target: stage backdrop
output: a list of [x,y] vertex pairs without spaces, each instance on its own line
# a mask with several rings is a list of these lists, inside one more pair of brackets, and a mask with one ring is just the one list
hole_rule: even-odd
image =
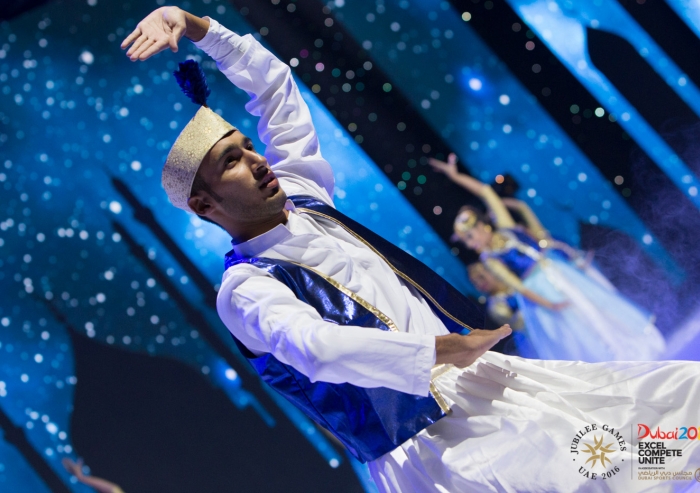
[[[260,150],[255,119],[243,110],[248,96],[234,87],[186,40],[178,54],[164,53],[145,63],[130,63],[118,46],[141,18],[164,1],[52,1],[0,24],[0,426],[0,489],[10,491],[89,491],[64,472],[60,459],[83,457],[93,473],[117,482],[127,491],[374,491],[365,467],[352,460],[339,446],[260,382],[237,352],[213,305],[229,240],[222,230],[170,206],[160,184],[160,171],[169,147],[196,109],[176,86],[172,73],[186,57],[201,61],[212,89],[210,106],[250,136]],[[700,106],[698,70],[683,48],[697,48],[697,13],[682,2],[598,2],[594,8],[584,1],[382,1],[194,0],[178,4],[198,15],[210,15],[241,34],[251,32],[292,67],[315,121],[324,155],[335,169],[337,207],[429,265],[465,294],[477,295],[466,276],[465,264],[475,258],[450,240],[452,219],[459,206],[476,201],[427,167],[427,158],[457,152],[463,169],[488,182],[507,173],[519,183],[518,197],[527,201],[555,235],[575,245],[600,247],[602,267],[650,309],[673,306],[659,321],[669,334],[697,294],[696,241],[685,233],[700,226],[696,152],[692,146]],[[638,60],[653,98],[641,96],[600,52],[627,49],[622,40],[633,48],[629,60]],[[681,48],[647,20],[650,15],[684,40]]]

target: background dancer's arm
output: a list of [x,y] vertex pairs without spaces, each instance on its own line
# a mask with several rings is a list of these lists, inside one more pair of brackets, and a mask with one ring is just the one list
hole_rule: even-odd
[[84,474],[82,469],[83,467],[83,462],[80,458],[76,463],[69,458],[63,458],[62,463],[67,471],[75,476],[78,481],[91,487],[100,493],[124,493],[120,486],[104,479],[97,477]]
[[448,161],[444,162],[433,158],[429,158],[429,163],[435,171],[443,173],[453,182],[480,198],[485,204],[494,223],[497,228],[512,228],[517,225],[502,200],[489,185],[482,182],[466,174],[459,173],[457,166],[457,159],[455,154],[451,153],[448,157]]
[[523,219],[524,220],[527,231],[538,240],[548,240],[552,237],[549,232],[542,224],[534,212],[526,202],[515,198],[501,198],[503,204],[509,209],[518,212]]
[[508,209],[517,211],[523,217],[527,231],[538,240],[546,240],[548,248],[555,248],[566,254],[570,260],[574,261],[577,267],[584,269],[592,262],[594,253],[590,251],[586,252],[580,251],[561,241],[553,239],[550,233],[542,224],[534,212],[526,202],[515,198],[501,198],[502,201]]
[[489,271],[500,280],[508,286],[519,293],[525,298],[539,305],[551,310],[559,310],[569,305],[569,302],[552,302],[525,287],[520,278],[513,273],[508,267],[499,260],[494,258],[488,258],[482,261]]
[[428,395],[431,369],[436,363],[450,363],[462,366],[468,366],[510,332],[508,327],[493,331],[476,330],[466,336],[455,334],[442,336],[422,335],[404,332],[392,332],[357,326],[342,326],[324,320],[313,307],[297,299],[289,288],[252,266],[239,265],[230,269],[222,285],[218,301],[218,312],[230,331],[250,350],[257,354],[270,353],[281,362],[290,365],[313,381],[336,383],[349,383],[366,388],[385,387],[411,394]]

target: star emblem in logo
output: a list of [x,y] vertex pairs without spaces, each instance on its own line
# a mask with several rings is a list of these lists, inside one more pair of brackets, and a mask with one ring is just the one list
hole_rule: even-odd
[[603,443],[603,437],[601,434],[600,439],[594,436],[594,447],[586,443],[581,444],[587,449],[582,452],[592,454],[586,461],[585,463],[592,462],[591,468],[595,467],[596,463],[599,461],[604,468],[607,468],[606,461],[611,464],[612,464],[611,460],[605,454],[610,454],[616,451],[610,448],[613,444],[612,442],[604,446]]

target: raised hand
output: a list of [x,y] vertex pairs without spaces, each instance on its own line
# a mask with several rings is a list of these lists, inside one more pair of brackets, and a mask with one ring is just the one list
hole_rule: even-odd
[[67,457],[62,459],[62,463],[65,469],[71,474],[79,478],[83,478],[83,473],[82,469],[83,465],[83,461],[84,460],[80,459],[76,462]]
[[429,158],[428,162],[435,171],[443,173],[450,178],[459,174],[457,167],[457,157],[455,153],[450,153],[447,162],[441,161],[434,158]]
[[61,461],[63,465],[69,473],[75,476],[78,481],[95,489],[99,493],[124,493],[122,489],[116,484],[101,478],[87,475],[84,475],[82,470],[83,464],[82,458],[75,462],[69,458],[65,458]]
[[588,250],[585,254],[580,256],[580,258],[575,261],[576,267],[580,269],[580,270],[584,270],[591,266],[595,257],[595,250]]
[[571,302],[567,300],[561,302],[551,303],[547,308],[554,311],[560,311],[567,308],[571,306]]
[[507,324],[495,330],[483,330],[477,329],[473,330],[467,335],[452,334],[443,336],[436,336],[436,364],[452,364],[458,367],[463,368],[472,364],[481,356],[502,339],[511,334],[512,330],[508,324]]
[[188,25],[188,14],[184,11],[177,7],[161,7],[150,14],[139,23],[132,33],[128,35],[121,44],[121,48],[125,49],[130,46],[126,54],[132,61],[145,60],[168,48],[174,52],[178,52],[178,43],[186,32]]

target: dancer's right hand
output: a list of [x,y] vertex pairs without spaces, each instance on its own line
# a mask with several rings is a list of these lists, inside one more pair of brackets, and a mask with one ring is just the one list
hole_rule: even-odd
[[194,41],[199,41],[205,36],[209,27],[208,20],[197,17],[177,7],[162,7],[152,12],[139,23],[134,30],[121,44],[121,48],[125,49],[131,45],[126,54],[132,61],[145,60],[169,48],[174,52],[178,52],[178,44],[181,38],[185,36]]
[[570,301],[566,300],[567,301],[557,302],[553,302],[548,306],[546,307],[550,309],[550,310],[557,311],[563,310],[571,305]]
[[511,334],[512,330],[508,324],[507,324],[495,330],[486,330],[474,329],[468,335],[452,334],[436,337],[436,364],[452,364],[458,367],[463,368],[469,366],[501,340]]

